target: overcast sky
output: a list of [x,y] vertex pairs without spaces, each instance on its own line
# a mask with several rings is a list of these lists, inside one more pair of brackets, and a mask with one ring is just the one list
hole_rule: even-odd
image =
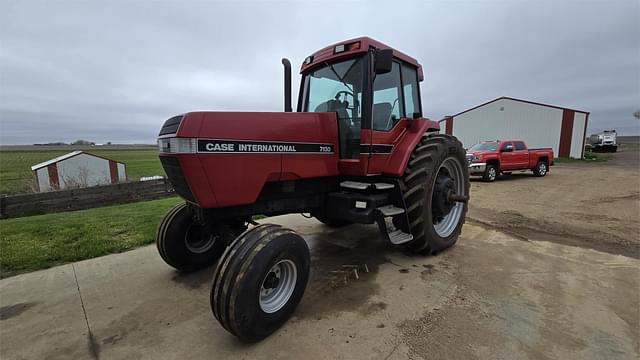
[[[296,71],[304,57],[329,44],[366,34],[419,59],[424,68],[425,80],[421,85],[424,114],[435,120],[503,95],[590,111],[589,133],[613,127],[623,134],[640,134],[640,123],[631,114],[640,108],[640,0],[574,1],[420,1],[416,2],[384,1],[219,2],[207,1],[53,1],[1,0],[0,5],[0,144],[16,144],[83,139],[99,142],[152,143],[163,121],[172,115],[193,110],[282,111],[282,57],[290,58]],[[299,84],[298,76],[294,76],[294,90]]]

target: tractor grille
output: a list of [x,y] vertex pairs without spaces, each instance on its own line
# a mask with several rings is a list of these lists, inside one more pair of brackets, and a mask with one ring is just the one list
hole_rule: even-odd
[[168,156],[160,156],[160,160],[166,174],[176,193],[183,198],[192,202],[196,202],[192,193],[191,192],[184,176],[178,160],[177,158]]
[[159,136],[168,134],[172,134],[176,133],[179,126],[182,120],[183,116],[184,115],[178,115],[180,116],[175,116],[167,120],[163,125],[160,131]]

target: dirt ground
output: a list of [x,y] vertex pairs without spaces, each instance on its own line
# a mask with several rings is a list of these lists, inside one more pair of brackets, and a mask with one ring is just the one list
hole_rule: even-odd
[[544,178],[534,177],[530,171],[503,176],[494,183],[484,183],[478,178],[472,178],[470,210],[468,216],[474,221],[488,225],[524,239],[544,240],[578,246],[636,258],[640,258],[640,152],[637,145],[623,145],[620,152],[613,154],[611,161],[592,163],[573,162],[556,164]]
[[[436,256],[408,256],[382,239],[375,226],[355,225],[335,230],[328,229],[316,221],[295,214],[267,219],[299,231],[310,245],[312,260],[311,278],[303,299],[291,320],[270,337],[256,344],[242,344],[223,329],[210,312],[209,295],[213,268],[190,274],[179,274],[162,262],[153,246],[0,280],[0,359],[12,359],[368,359],[636,359],[640,356],[639,327],[640,260],[577,247],[542,241],[522,241],[504,233],[467,223],[457,246]],[[359,267],[359,278],[355,277],[349,264]]]

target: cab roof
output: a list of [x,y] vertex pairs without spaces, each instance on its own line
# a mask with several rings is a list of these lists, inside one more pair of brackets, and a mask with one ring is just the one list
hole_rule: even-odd
[[[327,61],[332,61],[340,59],[347,58],[366,53],[370,48],[379,49],[391,49],[395,58],[413,66],[417,68],[419,80],[422,81],[424,77],[422,67],[416,59],[401,52],[383,43],[368,37],[359,37],[333,44],[315,52],[308,57],[312,60],[307,63],[306,61],[302,63],[300,73],[304,73],[313,68]],[[346,50],[339,53],[335,53],[336,46],[344,45]],[[357,43],[359,43],[359,46],[351,46]]]

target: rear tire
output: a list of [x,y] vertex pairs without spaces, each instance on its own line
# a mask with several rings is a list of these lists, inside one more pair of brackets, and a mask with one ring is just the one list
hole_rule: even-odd
[[193,218],[186,203],[182,203],[175,206],[167,212],[157,228],[156,235],[156,245],[161,258],[169,265],[182,272],[192,272],[210,266],[221,256],[230,240],[243,230],[242,228],[232,230],[229,226],[222,224],[215,227],[215,233],[207,233],[202,225]]
[[406,169],[400,182],[407,210],[413,240],[403,245],[411,252],[423,254],[435,254],[455,244],[461,232],[468,206],[468,202],[452,204],[453,208],[441,220],[436,214],[438,208],[434,204],[434,192],[437,188],[440,175],[445,174],[455,179],[455,194],[469,196],[469,178],[464,147],[455,137],[439,134],[423,138],[413,151]]
[[548,171],[548,166],[546,162],[544,161],[538,161],[533,171],[535,176],[540,177],[542,177],[546,175]]
[[482,179],[486,182],[493,182],[497,179],[498,173],[498,171],[495,165],[491,164],[487,164],[486,167],[485,172]]
[[210,299],[212,311],[215,317],[225,329],[245,342],[253,342],[261,340],[274,332],[290,318],[302,297],[309,277],[310,261],[309,249],[305,241],[293,231],[273,224],[263,224],[255,227],[239,236],[225,252],[219,263],[214,276]]

